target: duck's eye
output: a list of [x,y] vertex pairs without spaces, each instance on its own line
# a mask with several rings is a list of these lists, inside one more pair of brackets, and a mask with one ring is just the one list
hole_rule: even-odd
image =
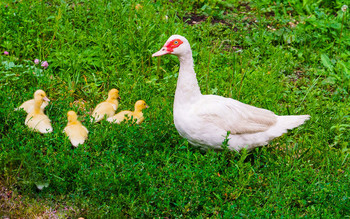
[[177,45],[178,43],[178,41],[174,41],[174,44]]

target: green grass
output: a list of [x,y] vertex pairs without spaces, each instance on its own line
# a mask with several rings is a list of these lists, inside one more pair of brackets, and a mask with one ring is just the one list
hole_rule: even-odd
[[[268,217],[350,218],[350,202],[349,131],[350,51],[349,10],[344,14],[340,9],[345,1],[274,1],[264,0],[259,3],[215,0],[193,1],[56,1],[5,1],[0,2],[0,52],[8,51],[10,55],[0,55],[0,182],[23,199],[26,204],[10,209],[14,200],[6,199],[0,214],[12,217],[26,217],[44,215],[40,207],[25,208],[29,206],[47,205],[59,209],[63,206],[73,206],[74,211],[60,211],[61,217],[173,217],[241,217],[245,218]],[[304,125],[274,140],[268,146],[239,154],[229,151],[204,153],[188,144],[186,140],[179,136],[173,124],[172,107],[179,65],[176,57],[151,58],[151,54],[158,51],[171,34],[183,34],[192,45],[195,67],[202,93],[231,97],[248,104],[268,109],[280,115],[297,114],[310,114],[312,119]],[[128,124],[114,125],[104,121],[98,125],[89,123],[89,113],[94,106],[106,97],[110,88],[119,88],[121,97],[119,110],[131,109],[136,100],[143,99],[151,106],[145,112],[145,122],[139,126]],[[24,126],[25,112],[12,110],[31,97],[36,89],[44,89],[51,101],[45,111],[52,121],[54,132],[46,135],[31,132]],[[83,123],[90,130],[88,142],[74,149],[62,132],[66,124],[66,112],[75,109]],[[49,66],[46,70],[32,62],[36,58],[48,61]],[[75,100],[86,101],[86,108],[81,108],[72,104]],[[50,183],[43,191],[36,188],[38,183]],[[190,20],[195,16],[201,18],[195,23]],[[143,6],[136,10],[137,3]]]

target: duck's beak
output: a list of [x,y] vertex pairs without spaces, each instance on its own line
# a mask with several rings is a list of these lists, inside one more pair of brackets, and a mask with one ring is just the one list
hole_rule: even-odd
[[121,100],[121,97],[119,96],[118,95],[117,99]]
[[165,46],[162,48],[162,49],[152,55],[152,57],[155,57],[165,55],[170,53],[170,50],[169,52]]
[[146,105],[146,109],[149,108],[149,105]]
[[43,101],[44,100],[48,102],[51,101],[46,97],[47,96],[43,97]]

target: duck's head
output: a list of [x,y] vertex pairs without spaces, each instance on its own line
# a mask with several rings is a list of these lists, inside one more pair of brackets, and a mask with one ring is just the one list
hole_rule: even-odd
[[43,100],[48,102],[50,101],[46,95],[46,93],[42,90],[37,90],[34,94],[34,98],[35,100],[39,100],[41,101]]
[[68,111],[67,115],[68,121],[69,122],[73,122],[77,121],[77,117],[78,118],[76,113],[73,111]]
[[142,111],[144,109],[149,108],[149,107],[144,100],[138,100],[135,104],[135,111]]
[[152,57],[160,56],[168,54],[172,54],[178,56],[191,52],[191,50],[190,45],[188,41],[185,37],[178,35],[172,35],[166,42],[162,48],[157,52],[152,55]]
[[119,95],[119,90],[113,88],[113,89],[110,90],[108,94],[108,98],[111,99],[121,99]]

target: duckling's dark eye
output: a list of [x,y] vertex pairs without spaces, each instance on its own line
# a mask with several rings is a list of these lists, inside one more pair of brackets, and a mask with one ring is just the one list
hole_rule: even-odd
[[174,44],[177,45],[178,43],[178,41],[174,41]]

